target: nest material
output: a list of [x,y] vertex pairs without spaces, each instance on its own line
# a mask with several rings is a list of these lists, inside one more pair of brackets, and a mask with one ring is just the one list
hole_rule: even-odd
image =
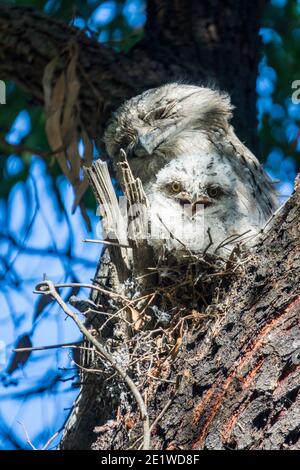
[[225,306],[224,299],[233,280],[241,274],[245,254],[237,253],[235,249],[227,261],[219,257],[207,254],[203,257],[189,254],[179,260],[171,255],[165,257],[157,263],[157,267],[149,268],[151,274],[155,273],[157,282],[153,287],[141,290],[142,279],[131,278],[126,281],[124,287],[126,302],[118,297],[110,299],[108,310],[109,316],[98,331],[100,335],[105,327],[111,326],[112,335],[106,344],[117,359],[123,363],[126,357],[126,368],[139,380],[143,380],[157,372],[171,358],[175,358],[184,338],[198,330],[208,328],[208,323],[218,318],[225,313]]

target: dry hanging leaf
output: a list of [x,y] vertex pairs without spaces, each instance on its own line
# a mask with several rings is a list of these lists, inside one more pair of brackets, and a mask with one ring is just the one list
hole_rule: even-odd
[[[68,178],[73,187],[75,194],[73,210],[79,205],[84,218],[89,226],[89,218],[81,202],[84,194],[89,185],[86,177],[82,171],[83,164],[90,167],[93,157],[93,145],[85,130],[80,124],[80,112],[79,101],[80,83],[76,71],[78,59],[78,49],[75,43],[71,43],[68,49],[70,57],[68,65],[59,75],[54,84],[55,74],[59,61],[58,57],[52,60],[45,68],[43,80],[43,86],[45,103],[46,121],[46,131],[49,143],[53,151],[57,152],[56,158],[64,175]],[[84,145],[84,154],[81,159],[78,146],[81,139]]]
[[[65,92],[65,82],[64,73],[62,73],[58,79],[53,89],[51,100],[46,111],[46,115],[47,119],[46,124],[46,131],[49,143],[54,152],[55,151],[60,148],[63,148],[63,141],[61,133],[61,116],[63,107]],[[64,151],[57,153],[56,156],[57,160],[60,166],[62,171],[67,178],[72,182],[72,176],[69,168],[67,163],[67,159]]]
[[83,157],[84,165],[88,167],[92,165],[93,159],[93,145],[91,140],[88,136],[85,130],[83,130],[82,133],[83,142],[84,146],[84,155]]

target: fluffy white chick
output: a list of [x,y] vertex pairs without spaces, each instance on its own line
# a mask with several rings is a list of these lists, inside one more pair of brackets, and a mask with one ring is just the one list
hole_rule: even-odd
[[172,160],[158,172],[155,182],[149,183],[145,188],[149,203],[150,224],[151,230],[149,238],[150,244],[159,252],[162,248],[181,256],[182,252],[187,250],[196,253],[207,252],[225,255],[231,251],[235,243],[246,237],[251,239],[253,235],[257,234],[266,220],[266,216],[257,200],[250,179],[248,183],[243,181],[238,173],[233,171],[231,162],[218,153],[206,153],[200,150],[197,154],[180,156]]

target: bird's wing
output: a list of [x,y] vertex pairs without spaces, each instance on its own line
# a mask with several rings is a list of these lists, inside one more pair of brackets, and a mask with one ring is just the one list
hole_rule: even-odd
[[221,129],[215,129],[209,133],[209,139],[220,156],[223,156],[230,161],[234,170],[246,185],[250,185],[252,189],[254,198],[259,200],[261,210],[266,220],[277,209],[277,195],[270,179],[257,159],[253,154],[239,139],[236,135],[232,126],[229,126],[227,130]]

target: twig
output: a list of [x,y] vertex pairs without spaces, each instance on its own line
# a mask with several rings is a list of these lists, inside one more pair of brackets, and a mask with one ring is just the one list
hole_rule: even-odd
[[26,440],[27,442],[34,451],[38,450],[33,444],[31,441],[25,426],[21,421],[16,421],[22,426],[25,436],[26,436]]
[[[150,427],[150,433],[152,432],[155,427],[158,423],[169,408],[171,405],[175,397],[175,394],[173,397],[169,399],[165,406],[164,406],[162,410],[153,422]],[[142,449],[141,448],[141,446],[140,446],[138,450]]]
[[102,369],[90,369],[81,365],[78,363],[73,359],[72,360],[72,361],[79,369],[88,373],[101,374],[108,374],[109,372]]
[[[173,402],[176,394],[175,392],[172,397],[168,400],[166,404],[158,415],[153,422],[150,427],[150,433],[152,432],[155,427],[158,423],[169,408]],[[129,449],[133,449],[135,445],[139,443],[142,439],[142,437],[139,437],[129,448]],[[142,449],[141,448],[141,446],[139,446],[138,450]]]
[[163,226],[168,232],[171,238],[175,240],[187,251],[188,251],[190,256],[194,256],[193,254],[181,240],[175,236],[172,232],[167,226],[162,219],[158,213],[156,215],[160,222]]
[[127,373],[115,360],[90,332],[80,320],[76,314],[71,310],[58,293],[52,281],[46,280],[37,285],[35,293],[46,295],[50,295],[55,299],[62,309],[76,324],[85,337],[93,344],[98,351],[111,365],[125,382],[132,393],[140,410],[144,430],[143,437],[143,450],[150,450],[150,433],[149,418],[147,409],[143,399],[133,380],[129,377]]
[[58,284],[55,284],[55,288],[71,287],[75,287],[88,288],[93,289],[105,294],[106,295],[112,297],[119,298],[124,301],[130,303],[130,300],[124,296],[120,294],[116,293],[100,287],[93,284],[79,283],[62,283]]
[[209,242],[205,249],[204,250],[202,256],[204,256],[207,252],[209,248],[213,245],[213,240],[211,235],[211,231],[210,226],[207,230],[207,233],[209,238]]
[[227,237],[215,248],[215,252],[217,252],[220,248],[224,247],[229,244],[234,242],[235,241],[239,239],[251,231],[251,229],[248,230],[240,234],[234,234]]
[[176,384],[176,381],[172,380],[163,379],[158,377],[156,377],[149,373],[147,373],[147,376],[157,381],[163,382],[165,383]]
[[4,146],[7,150],[17,153],[27,152],[32,154],[37,155],[43,158],[47,158],[53,156],[54,156],[64,150],[64,147],[61,147],[53,151],[44,151],[40,149],[32,148],[32,147],[20,144],[12,144],[8,142],[3,138],[0,138],[0,144]]
[[132,248],[129,245],[123,244],[117,242],[113,242],[106,240],[102,240],[88,239],[84,239],[83,242],[94,243],[103,244],[111,246],[115,246],[128,249]]
[[72,342],[74,343],[64,343],[52,345],[42,346],[34,347],[20,348],[12,349],[12,352],[19,352],[36,351],[53,349],[60,348],[65,348],[76,347],[80,345],[82,343],[80,342],[76,343]]
[[[22,422],[18,421],[17,421],[22,427],[24,431],[26,438],[27,442],[31,447],[34,450],[38,450],[32,443],[30,439],[27,431],[25,426]],[[41,450],[46,450],[53,441],[59,434],[62,431],[60,430],[56,432],[51,436]]]
[[59,435],[60,431],[58,431],[52,436],[51,436],[44,446],[43,445],[42,450],[47,450],[47,449],[56,437]]

